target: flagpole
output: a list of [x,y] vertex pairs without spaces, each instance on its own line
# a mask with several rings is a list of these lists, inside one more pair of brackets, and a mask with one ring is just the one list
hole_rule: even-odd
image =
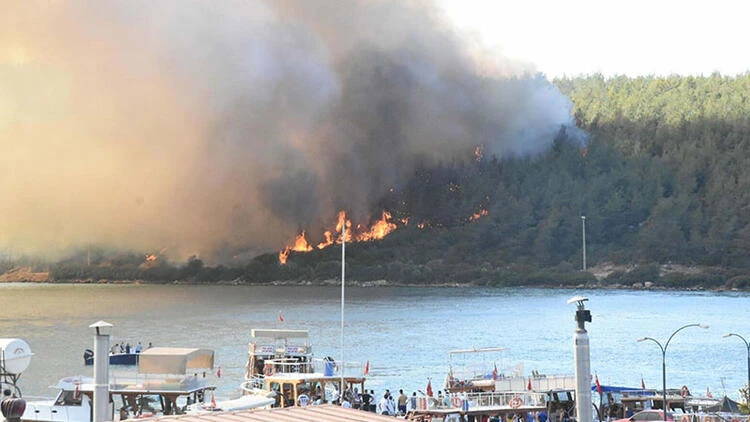
[[346,221],[345,213],[342,224],[342,237],[341,260],[341,326],[340,351],[341,355],[340,382],[340,389],[339,404],[343,404],[343,398],[345,390],[344,377],[344,327],[345,305],[345,265]]

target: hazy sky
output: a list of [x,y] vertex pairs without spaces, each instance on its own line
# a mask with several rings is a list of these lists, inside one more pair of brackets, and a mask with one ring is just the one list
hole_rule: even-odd
[[664,0],[634,0],[623,2],[592,0],[533,0],[527,1],[439,0],[450,16],[460,27],[472,31],[485,42],[501,50],[509,57],[534,63],[538,70],[550,77],[593,73],[637,75],[658,74],[709,74],[716,71],[726,74],[735,74],[750,70],[750,57],[746,54],[749,35],[746,21],[750,11],[750,2],[727,0],[706,1]]

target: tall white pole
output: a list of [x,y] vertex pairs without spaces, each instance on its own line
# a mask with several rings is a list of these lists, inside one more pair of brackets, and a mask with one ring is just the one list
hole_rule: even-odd
[[113,415],[108,412],[109,407],[109,355],[110,333],[112,325],[103,321],[99,321],[89,326],[95,329],[94,350],[94,383],[93,406],[93,422],[103,422],[111,420]]
[[340,377],[341,377],[340,384],[340,392],[339,404],[343,403],[343,398],[345,390],[344,377],[344,370],[345,366],[344,355],[344,328],[345,306],[345,262],[346,224],[346,217],[344,213],[342,225],[341,274],[341,331],[340,346],[341,350]]
[[585,216],[581,216],[582,222],[582,236],[583,248],[582,246],[583,253],[582,251],[583,257],[583,271],[587,271],[586,252],[586,237],[585,224],[586,218]]
[[576,394],[575,398],[577,418],[577,422],[592,422],[593,418],[591,388],[591,380],[590,357],[589,340],[585,326],[585,322],[591,322],[591,313],[584,308],[584,302],[589,299],[578,296],[569,300],[568,303],[577,302],[577,308],[575,318],[577,325],[574,337],[575,351],[575,364]]

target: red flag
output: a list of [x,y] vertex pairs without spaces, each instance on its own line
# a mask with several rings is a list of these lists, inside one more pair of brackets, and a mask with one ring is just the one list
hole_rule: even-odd
[[598,379],[598,375],[595,375],[595,383],[597,392],[601,395],[603,391],[600,383]]
[[497,368],[495,363],[494,367],[493,374],[492,372],[493,380],[497,380],[498,378],[498,373]]
[[280,322],[284,322],[284,319],[282,315],[281,311],[279,311],[278,318]]
[[432,397],[433,397],[433,392],[431,384],[431,380],[428,380],[428,382],[426,390],[427,396]]
[[529,378],[528,381],[527,386],[527,390],[531,391],[532,389],[532,385],[531,378]]
[[212,390],[211,403],[212,408],[216,408],[216,404],[215,397],[213,392]]
[[217,370],[216,374],[218,378],[221,378],[221,367],[219,366]]
[[646,388],[645,383],[643,379],[643,378],[642,376],[641,382],[641,386],[644,391]]
[[370,369],[370,364],[368,359],[366,362],[366,363],[364,371],[364,376],[365,376],[369,375]]
[[709,398],[713,398],[713,397],[709,389],[709,387],[707,387],[707,391],[706,396]]

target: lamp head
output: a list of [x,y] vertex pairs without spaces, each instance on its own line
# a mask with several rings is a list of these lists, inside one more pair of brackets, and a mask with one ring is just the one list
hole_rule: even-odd
[[710,327],[706,324],[699,324],[698,326],[703,329],[707,329]]
[[727,334],[722,335],[722,338],[726,338],[732,336],[732,334],[731,333],[727,333]]
[[644,337],[637,339],[637,342],[642,342],[648,339]]

